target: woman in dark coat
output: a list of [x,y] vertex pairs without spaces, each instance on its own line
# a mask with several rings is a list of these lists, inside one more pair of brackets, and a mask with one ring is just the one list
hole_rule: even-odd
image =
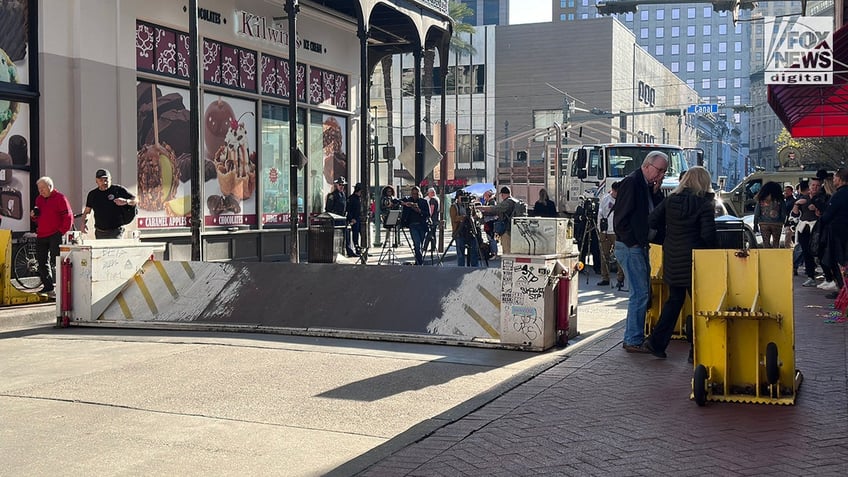
[[696,166],[687,171],[680,183],[664,201],[651,212],[649,219],[650,230],[656,230],[661,235],[664,230],[663,255],[663,279],[669,288],[669,296],[664,304],[657,324],[643,346],[655,356],[663,358],[687,294],[691,294],[692,268],[692,249],[713,248],[716,241],[716,235],[714,195],[711,189],[711,180],[709,172],[704,167]]
[[539,199],[535,202],[533,215],[539,217],[557,217],[558,215],[556,209],[555,202],[551,201],[546,190],[544,189],[540,189],[539,194]]

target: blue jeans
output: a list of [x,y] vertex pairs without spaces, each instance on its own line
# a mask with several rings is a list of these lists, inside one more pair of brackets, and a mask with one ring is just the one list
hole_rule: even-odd
[[470,260],[470,267],[478,267],[479,247],[476,238],[472,237],[468,238],[459,236],[454,238],[455,242],[458,266],[463,267],[466,265],[466,246],[468,247],[467,254]]
[[630,248],[622,242],[615,241],[615,255],[619,265],[623,267],[626,276],[629,282],[630,291],[626,319],[626,324],[624,338],[624,345],[641,345],[644,340],[645,317],[650,294],[650,275],[648,249],[638,246]]
[[417,222],[409,225],[410,234],[413,245],[413,249],[415,257],[415,265],[422,265],[423,263],[422,244],[428,230],[428,225],[423,223]]

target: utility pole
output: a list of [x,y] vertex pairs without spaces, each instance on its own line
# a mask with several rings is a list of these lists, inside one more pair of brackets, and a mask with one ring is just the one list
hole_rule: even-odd
[[382,191],[376,190],[381,185],[380,176],[379,143],[379,138],[377,132],[377,118],[378,106],[371,107],[373,114],[371,118],[371,136],[373,144],[373,154],[375,178],[375,192],[374,196],[375,208],[375,215],[374,219],[375,227],[375,232],[373,246],[381,246],[381,213]]

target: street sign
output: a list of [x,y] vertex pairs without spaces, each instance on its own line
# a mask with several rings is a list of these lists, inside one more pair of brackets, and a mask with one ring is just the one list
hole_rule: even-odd
[[687,113],[692,114],[697,114],[718,113],[718,104],[696,104],[694,105],[690,105],[687,109]]

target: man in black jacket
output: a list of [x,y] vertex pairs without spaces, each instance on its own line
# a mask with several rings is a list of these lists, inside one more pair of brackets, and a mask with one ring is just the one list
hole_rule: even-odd
[[650,265],[648,252],[649,238],[649,230],[648,217],[653,208],[662,201],[663,196],[660,190],[663,178],[668,167],[668,156],[660,151],[653,151],[647,154],[640,168],[627,176],[620,183],[614,211],[614,229],[616,234],[615,255],[630,283],[630,290],[623,347],[628,352],[648,352],[642,345],[644,338],[645,317],[650,294]]
[[361,201],[362,187],[361,183],[356,183],[353,192],[347,199],[346,208],[346,218],[349,229],[346,230],[345,244],[346,244],[346,252],[348,257],[355,257],[360,255],[361,251],[359,244],[361,229]]
[[839,289],[844,284],[840,268],[846,266],[846,245],[848,245],[848,168],[841,168],[836,171],[833,178],[834,184],[837,188],[820,218],[821,225],[829,230],[828,257],[822,267],[830,266]]

